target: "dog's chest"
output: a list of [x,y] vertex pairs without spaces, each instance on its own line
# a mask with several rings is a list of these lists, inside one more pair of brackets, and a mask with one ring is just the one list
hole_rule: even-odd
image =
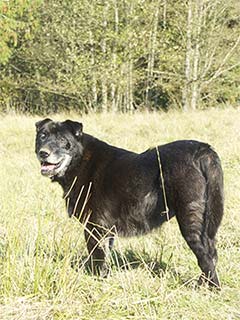
[[154,217],[159,215],[158,200],[159,194],[155,191],[150,191],[143,195],[139,195],[133,194],[132,197],[121,197],[116,193],[111,193],[111,197],[104,193],[99,194],[91,190],[91,185],[87,187],[83,186],[73,190],[66,196],[66,204],[68,215],[77,217],[82,223],[86,223],[86,219],[93,223],[109,229],[115,228],[116,232],[123,236],[134,236],[140,234],[148,233],[152,229]]

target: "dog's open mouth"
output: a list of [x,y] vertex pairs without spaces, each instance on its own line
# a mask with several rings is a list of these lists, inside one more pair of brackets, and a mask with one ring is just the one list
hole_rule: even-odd
[[56,159],[56,163],[54,157],[50,160],[51,156],[48,160],[50,161],[40,160],[41,166],[41,174],[43,175],[51,178],[55,176],[60,176],[64,175],[65,172],[69,166],[69,165],[71,162],[72,157],[66,154],[60,158]]
[[51,163],[44,161],[41,162],[41,173],[42,175],[51,176],[55,174],[56,170],[60,168],[62,164],[64,159],[63,159],[57,163]]

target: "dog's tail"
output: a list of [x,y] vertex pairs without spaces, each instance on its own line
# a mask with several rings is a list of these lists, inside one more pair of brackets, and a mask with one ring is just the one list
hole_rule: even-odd
[[202,156],[201,155],[200,162],[201,170],[206,180],[206,198],[205,227],[205,231],[210,239],[214,239],[223,216],[224,208],[224,196],[223,173],[220,159],[216,152],[209,146]]

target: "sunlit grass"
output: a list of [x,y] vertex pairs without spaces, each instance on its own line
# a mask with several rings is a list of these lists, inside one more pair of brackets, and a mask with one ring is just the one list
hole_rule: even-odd
[[101,279],[90,276],[83,266],[87,253],[83,237],[83,228],[76,220],[67,218],[61,188],[40,175],[39,166],[34,153],[35,123],[40,118],[10,115],[0,118],[0,212],[0,319],[90,319],[240,319],[239,303],[240,295],[240,169],[240,133],[239,124],[240,112],[235,109],[225,109],[184,113],[178,112],[126,115],[118,115],[112,114],[79,116],[75,114],[51,116],[59,121],[68,118],[83,121],[85,131],[118,146],[140,152],[150,147],[179,139],[196,139],[210,143],[220,155],[225,175],[225,190],[226,202],[224,218],[218,234],[218,244],[219,260],[217,270],[222,283],[222,291],[218,293],[194,286],[200,273],[196,260],[184,241],[174,220],[147,236],[128,239],[117,239],[112,257],[112,269],[110,278]]

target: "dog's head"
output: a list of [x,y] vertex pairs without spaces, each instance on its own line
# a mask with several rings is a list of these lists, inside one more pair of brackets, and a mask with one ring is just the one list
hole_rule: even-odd
[[78,161],[82,154],[83,149],[81,141],[82,141],[82,124],[78,122],[67,120],[63,122],[55,122],[49,118],[43,120],[36,123],[36,136],[35,151],[39,160],[41,164],[41,171],[42,175],[50,177],[63,177],[68,169],[69,169]]

